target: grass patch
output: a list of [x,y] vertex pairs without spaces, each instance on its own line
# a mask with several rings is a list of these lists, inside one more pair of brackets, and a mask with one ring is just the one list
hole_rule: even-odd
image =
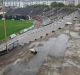
[[[5,21],[6,23],[7,35],[7,37],[12,34],[15,33],[17,33],[21,30],[25,28],[28,28],[32,26],[33,25],[33,21],[31,20],[22,20],[24,21],[18,20],[7,20]],[[5,38],[4,31],[4,21],[2,20],[0,20],[0,40],[3,40]]]

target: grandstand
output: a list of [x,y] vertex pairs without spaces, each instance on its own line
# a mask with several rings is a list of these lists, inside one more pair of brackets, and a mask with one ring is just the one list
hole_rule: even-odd
[[56,8],[51,8],[47,7],[49,8],[45,7],[44,8],[40,7],[28,6],[24,8],[11,8],[13,7],[10,8],[6,7],[6,12],[5,17],[6,19],[10,19],[14,20],[12,19],[19,20],[27,20],[32,19],[34,22],[35,20],[34,24],[35,26],[33,27],[37,27],[37,28],[51,24],[56,21],[60,19],[64,19],[62,18],[68,15],[77,10],[76,8],[72,9],[74,8],[67,8],[63,7],[59,8],[60,7]]
[[59,18],[59,19],[70,14],[71,13],[77,9],[69,8],[54,8],[50,10],[46,12],[45,11],[45,16],[49,17],[51,20],[55,20],[55,19]]
[[[33,17],[37,15],[41,15],[43,13],[43,9],[42,8],[39,9],[39,8],[35,8],[31,6],[29,6],[25,8],[17,8],[17,9],[11,9],[7,11],[6,16],[7,18],[14,18],[16,16],[17,17],[17,16],[24,17],[25,16],[25,18],[27,18],[28,20],[29,16]],[[28,15],[29,15],[29,16]]]
[[[49,19],[53,21],[54,21],[58,19],[63,18],[63,17],[68,15],[76,10],[77,9],[69,8],[64,8],[66,7],[58,8],[42,8],[30,6],[28,6],[24,8],[17,8],[15,9],[11,8],[7,10],[6,17],[8,19],[17,19],[18,20],[23,19],[27,19],[28,20],[30,18],[35,19],[33,18],[39,15],[40,15],[41,19],[42,17],[41,16],[45,16],[49,21]],[[45,17],[43,17],[43,18],[44,18]]]

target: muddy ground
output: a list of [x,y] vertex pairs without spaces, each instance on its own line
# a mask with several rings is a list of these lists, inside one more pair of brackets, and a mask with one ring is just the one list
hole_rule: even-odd
[[[75,29],[71,29],[70,32],[68,32],[70,28],[68,27],[70,26],[67,26],[62,29],[59,29],[58,31],[51,33],[45,37],[41,38],[37,40],[35,40],[36,42],[47,41],[49,38],[54,37],[52,38],[59,36],[59,35],[64,33],[65,34],[69,35],[70,37],[69,41],[69,45],[65,53],[65,56],[63,57],[59,57],[57,58],[53,56],[48,55],[45,59],[45,61],[44,61],[42,66],[40,68],[40,70],[39,70],[37,75],[80,75],[80,37],[78,36],[75,37],[76,34],[80,33],[80,31],[75,31]],[[29,46],[32,42],[33,43],[32,41],[30,44],[26,44],[24,47],[20,47],[16,49],[10,53],[1,57],[0,58],[0,71],[1,73],[3,69],[8,65],[14,62],[19,59],[22,59],[26,61],[24,62],[29,62],[30,60],[31,59],[32,59],[34,55],[29,52]],[[75,32],[75,34],[72,34],[72,32]]]
[[69,45],[65,53],[65,56],[64,57],[60,57],[58,58],[50,56],[46,57],[46,58],[38,73],[38,75],[80,75],[80,35],[76,35],[80,33],[80,31],[77,31],[75,30],[76,24],[73,30],[72,28],[69,33],[67,28],[67,32],[65,29],[63,32],[68,34],[70,37],[69,41]]

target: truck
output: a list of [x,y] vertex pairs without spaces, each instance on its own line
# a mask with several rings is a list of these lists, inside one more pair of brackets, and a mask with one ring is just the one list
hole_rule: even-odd
[[36,53],[37,55],[38,50],[36,48],[33,48],[29,49],[30,52],[35,55]]

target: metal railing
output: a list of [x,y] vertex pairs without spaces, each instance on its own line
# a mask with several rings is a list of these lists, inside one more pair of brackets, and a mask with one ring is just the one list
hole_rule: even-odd
[[4,44],[1,48],[0,46],[0,56],[6,54],[11,51],[18,47],[19,45],[18,40],[14,42],[7,45],[7,49]]

